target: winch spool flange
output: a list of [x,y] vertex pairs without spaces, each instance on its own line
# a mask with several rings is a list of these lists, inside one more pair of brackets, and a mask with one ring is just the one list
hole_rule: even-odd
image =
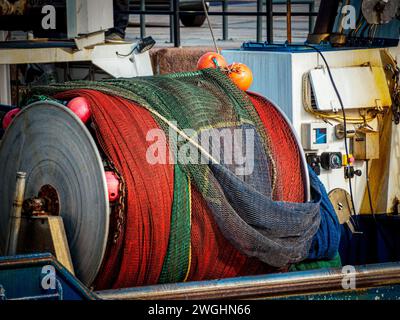
[[42,188],[47,185],[51,185],[56,190],[59,197],[59,214],[63,219],[72,258],[76,274],[85,285],[91,285],[100,269],[107,243],[109,223],[109,204],[106,179],[102,160],[95,142],[86,127],[72,111],[60,104],[46,101],[35,103],[25,108],[13,121],[0,143],[0,255],[4,253],[15,187],[15,178],[16,172],[22,171],[27,173],[25,199],[36,197]]

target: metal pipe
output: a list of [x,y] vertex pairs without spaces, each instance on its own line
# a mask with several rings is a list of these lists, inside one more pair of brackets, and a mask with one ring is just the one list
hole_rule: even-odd
[[18,172],[16,179],[16,186],[14,200],[12,210],[10,217],[10,224],[8,237],[6,254],[10,256],[15,255],[17,251],[17,248],[22,216],[22,209],[24,198],[26,182],[26,173],[22,172]]
[[[315,20],[313,15],[310,15],[309,18],[309,33],[312,33],[313,31],[314,24],[314,20]],[[314,13],[315,9],[315,3],[313,2],[309,4],[309,11],[310,13]]]
[[[222,17],[223,23],[222,29],[223,33],[223,40],[228,40],[228,17],[227,15],[223,15]],[[230,0],[223,0],[222,9],[223,9],[223,13],[226,13],[228,10],[228,1]]]
[[290,45],[292,42],[292,5],[291,0],[287,0],[286,3],[287,8],[286,12],[287,14],[286,18],[287,22],[287,40]]
[[273,42],[273,19],[274,15],[273,10],[273,5],[272,0],[266,0],[266,6],[267,24],[266,22],[267,28],[267,42],[270,44],[274,43]]
[[261,15],[258,15],[257,18],[257,29],[256,40],[257,42],[261,42],[262,40],[262,14],[261,16],[263,9],[263,0],[257,0],[257,13]]
[[[143,39],[146,35],[146,27],[145,14],[140,14],[140,37]],[[142,11],[146,11],[145,8],[145,0],[140,0],[140,10]]]
[[[9,105],[12,103],[11,94],[11,83],[10,66],[8,65],[0,65],[0,103],[4,104]],[[7,36],[7,32],[3,31],[0,31],[0,41],[2,42],[6,40]]]
[[[224,16],[222,15],[231,16],[258,16],[260,15],[265,17],[266,13],[259,13],[252,11],[246,11],[240,12],[228,11],[226,12],[208,12],[208,16]],[[151,11],[147,10],[145,11],[135,10],[127,11],[128,13],[137,15],[141,14],[162,15],[173,15],[176,13],[173,11],[165,11],[157,10]],[[308,12],[292,12],[292,17],[307,17],[311,16],[315,17],[318,16],[318,13],[312,13]],[[179,14],[180,16],[189,15],[204,15],[204,11],[181,11],[180,9]],[[286,12],[271,12],[271,16],[282,17],[286,17]],[[271,0],[266,0],[269,1]]]
[[[174,20],[173,15],[169,15],[170,33],[170,42],[173,43],[174,41]],[[174,0],[170,0],[169,3],[170,6],[169,9],[172,13],[174,5]]]
[[[166,299],[224,299],[267,298],[297,294],[315,294],[330,291],[343,291],[343,281],[344,277],[350,275],[347,273],[343,273],[342,269],[324,269],[308,271],[235,278],[207,281],[161,285],[116,290],[102,291],[96,293],[101,299],[112,300],[157,299],[161,300]],[[367,288],[400,284],[400,262],[355,267],[356,290],[361,290]]]
[[179,0],[173,0],[173,4],[174,4],[173,8],[174,32],[174,45],[175,47],[179,47],[181,46],[180,31],[180,21],[179,4]]

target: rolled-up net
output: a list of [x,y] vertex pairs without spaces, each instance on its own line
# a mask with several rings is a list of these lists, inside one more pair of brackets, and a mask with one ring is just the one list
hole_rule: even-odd
[[[112,161],[125,180],[127,195],[122,236],[115,242],[110,239],[103,265],[94,286],[100,289],[182,281],[213,279],[270,272],[304,260],[308,257],[321,220],[320,208],[321,194],[315,192],[313,201],[305,202],[304,178],[299,147],[289,126],[274,106],[262,97],[240,91],[225,74],[218,70],[207,69],[203,71],[142,78],[105,80],[96,82],[79,81],[36,88],[34,92],[65,100],[78,96],[86,97],[90,103],[93,125],[99,145],[107,158]],[[118,219],[114,216],[111,222],[111,235]],[[164,132],[165,141],[158,133]]]

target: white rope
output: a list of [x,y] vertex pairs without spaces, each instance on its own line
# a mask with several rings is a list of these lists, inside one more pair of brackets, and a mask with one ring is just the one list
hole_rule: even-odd
[[220,54],[220,51],[217,45],[214,34],[210,21],[207,8],[206,5],[205,0],[202,0],[203,7],[204,11],[207,21],[208,25],[211,35],[214,45],[215,49],[218,54]]

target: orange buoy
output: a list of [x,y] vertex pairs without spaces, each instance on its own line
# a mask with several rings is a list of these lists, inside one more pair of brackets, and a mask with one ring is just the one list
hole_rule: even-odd
[[223,56],[217,53],[213,52],[208,52],[204,54],[203,54],[198,61],[197,65],[197,69],[200,70],[208,68],[223,68],[227,67],[228,64]]
[[251,70],[249,67],[242,63],[232,63],[232,64],[228,66],[230,79],[235,83],[237,87],[244,91],[247,91],[250,87],[253,81],[253,75]]

